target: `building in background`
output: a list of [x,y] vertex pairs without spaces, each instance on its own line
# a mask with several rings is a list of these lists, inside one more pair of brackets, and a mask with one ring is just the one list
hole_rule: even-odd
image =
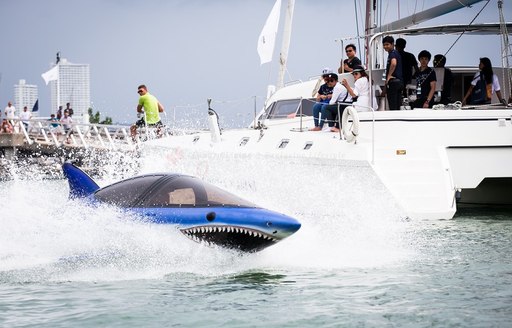
[[[26,84],[26,82],[24,79],[20,79],[18,84],[14,85],[14,105],[16,109],[16,115],[18,116],[25,106],[31,111],[33,110],[36,103],[38,99],[38,89],[37,85]],[[36,111],[33,115],[37,114]]]
[[74,112],[73,117],[77,118],[82,117],[87,114],[87,111],[90,106],[90,75],[89,64],[74,64],[69,62],[64,58],[59,60],[56,79],[50,78],[51,98],[51,113],[56,113],[59,106],[66,107],[66,103],[69,102]]

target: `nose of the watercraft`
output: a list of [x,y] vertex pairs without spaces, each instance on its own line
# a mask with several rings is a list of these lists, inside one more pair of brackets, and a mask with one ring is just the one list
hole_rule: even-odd
[[186,236],[196,241],[236,249],[247,252],[256,252],[272,245],[288,237],[300,229],[301,225],[296,219],[279,213],[264,209],[258,208],[218,208],[214,212],[210,210],[203,221],[198,220],[196,224],[187,225],[180,229]]
[[275,239],[283,239],[293,234],[300,229],[301,225],[297,220],[293,218],[286,215],[274,212],[269,212],[271,213],[267,213],[266,220],[265,225],[266,223],[268,233],[272,235]]

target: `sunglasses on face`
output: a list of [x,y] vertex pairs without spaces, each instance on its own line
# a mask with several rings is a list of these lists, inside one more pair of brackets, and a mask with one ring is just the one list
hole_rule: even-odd
[[140,90],[137,91],[138,94],[139,92],[139,94],[143,92],[144,91],[140,89]]
[[331,83],[336,81],[333,79],[329,79],[328,78],[327,82]]

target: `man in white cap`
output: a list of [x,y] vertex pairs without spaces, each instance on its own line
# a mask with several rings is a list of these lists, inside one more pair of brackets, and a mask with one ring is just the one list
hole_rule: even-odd
[[322,71],[322,78],[324,82],[319,88],[315,96],[317,102],[313,106],[313,111],[314,123],[315,127],[310,129],[310,131],[317,131],[321,130],[323,124],[323,120],[320,120],[320,114],[322,110],[322,106],[329,103],[330,99],[331,99],[334,85],[331,81],[331,83],[328,82],[328,75],[332,74],[332,70],[326,67]]

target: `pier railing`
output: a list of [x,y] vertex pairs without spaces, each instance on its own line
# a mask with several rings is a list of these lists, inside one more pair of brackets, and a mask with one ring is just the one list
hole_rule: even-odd
[[27,127],[20,119],[13,119],[12,122],[14,129],[14,133],[22,134],[24,137],[24,141],[30,145],[35,143],[58,147],[67,146],[86,148],[92,147],[116,150],[133,148],[137,142],[132,140],[130,135],[129,126],[119,125],[90,124],[78,123],[65,124],[61,122],[37,119],[25,120],[28,125]]

